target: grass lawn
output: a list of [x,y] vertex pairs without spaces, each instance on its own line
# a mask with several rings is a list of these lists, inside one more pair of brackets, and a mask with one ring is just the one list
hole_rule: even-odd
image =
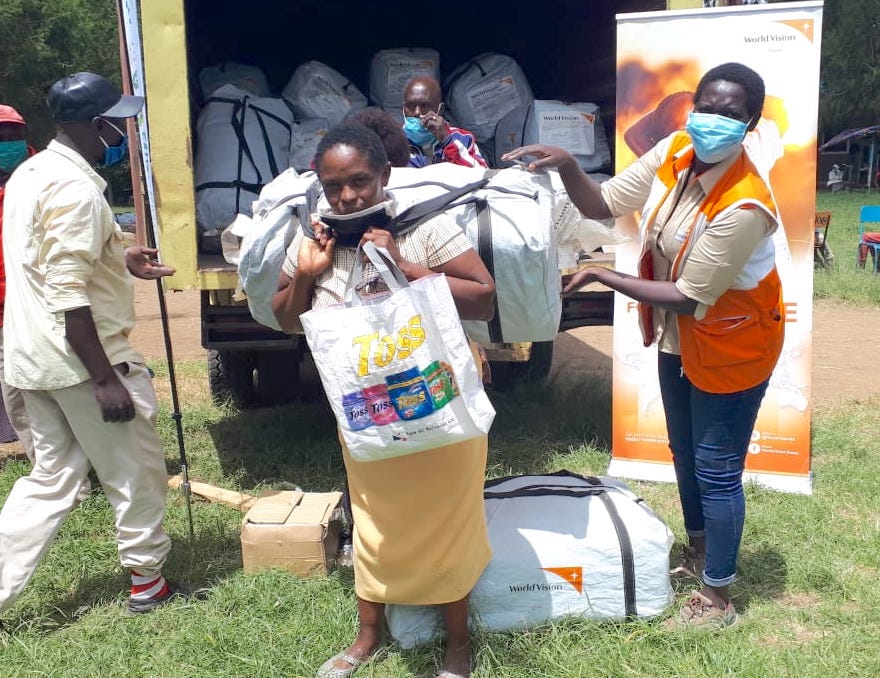
[[[530,631],[477,635],[475,676],[548,677],[603,676],[880,676],[880,492],[876,492],[880,466],[874,443],[876,402],[863,402],[826,413],[816,419],[814,438],[815,496],[784,495],[749,486],[749,508],[735,600],[744,617],[738,626],[718,635],[664,632],[655,621],[619,623],[572,620]],[[310,676],[325,658],[345,647],[356,630],[355,602],[350,572],[303,580],[277,570],[245,575],[240,569],[239,512],[203,502],[195,502],[196,540],[188,543],[184,505],[178,493],[169,493],[167,525],[175,543],[166,572],[173,578],[211,587],[207,601],[173,604],[141,619],[122,615],[128,576],[117,563],[109,505],[101,493],[95,494],[71,515],[23,596],[5,616],[6,633],[0,632],[0,676],[243,676]],[[246,491],[284,481],[315,490],[339,489],[343,478],[332,418],[322,400],[243,414],[212,406],[205,389],[206,375],[201,362],[183,362],[179,375],[192,477]],[[490,476],[568,469],[589,474],[602,474],[608,462],[609,393],[606,385],[589,381],[518,392],[495,400],[499,411],[491,439]],[[358,676],[432,676],[442,648],[432,645],[409,652],[390,647],[383,660],[366,666]],[[634,484],[682,540],[684,535],[674,485]],[[177,466],[173,421],[165,409],[160,426],[172,471]],[[27,466],[17,461],[0,469],[0,500]],[[156,363],[158,389],[165,389],[164,365]]]
[[[814,420],[813,443],[814,495],[806,498],[747,487],[748,512],[734,601],[744,616],[737,627],[716,635],[663,631],[655,620],[624,623],[569,620],[533,630],[476,636],[476,676],[524,678],[600,676],[783,676],[880,676],[880,457],[876,453],[876,414],[880,400],[865,400],[819,413]],[[6,631],[0,631],[0,676],[165,677],[309,677],[324,659],[347,646],[356,631],[355,600],[349,571],[304,580],[280,571],[242,573],[239,537],[240,512],[216,505],[195,501],[196,539],[188,542],[185,505],[179,494],[169,493],[167,526],[175,544],[166,571],[171,578],[211,588],[207,601],[173,604],[141,619],[122,615],[128,578],[117,562],[109,504],[98,491],[69,517],[23,596],[4,617]],[[333,421],[319,393],[312,402],[243,413],[213,406],[207,393],[205,364],[182,361],[177,368],[192,478],[250,492],[284,482],[319,491],[341,489],[343,472]],[[493,398],[499,412],[491,437],[489,476],[567,470],[600,475],[607,468],[610,431],[610,392],[604,381],[588,380],[577,383],[559,383]],[[859,206],[880,201],[878,193],[819,194],[818,208],[834,212],[828,240],[837,259],[834,269],[816,271],[815,295],[868,305],[880,305],[880,278],[855,267]],[[391,646],[381,660],[362,668],[359,677],[433,676],[442,648],[436,644],[407,652]],[[632,483],[636,489],[683,540],[684,536],[674,485]],[[156,386],[165,405],[159,422],[172,472],[178,468],[164,363],[156,363]],[[0,502],[27,466],[23,461],[0,465]]]
[[[864,205],[880,205],[880,191],[857,190],[838,193],[820,192],[817,197],[817,210],[833,212],[828,232],[828,241],[835,256],[834,266],[830,269],[816,269],[814,279],[814,296],[818,298],[834,298],[857,304],[876,306],[880,305],[880,276],[872,275],[870,256],[865,270],[856,267],[859,233],[859,210]],[[868,230],[879,231],[880,226],[872,226]]]

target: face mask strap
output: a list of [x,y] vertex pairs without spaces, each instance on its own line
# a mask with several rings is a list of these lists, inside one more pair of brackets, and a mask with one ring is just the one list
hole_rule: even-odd
[[[127,134],[120,129],[112,122],[108,119],[100,116],[95,116],[92,120],[92,122],[99,120],[106,123],[119,133],[122,139],[116,146],[121,145],[122,141],[126,138]],[[98,137],[101,141],[105,148],[111,148],[111,146],[104,140],[103,136],[99,134]]]

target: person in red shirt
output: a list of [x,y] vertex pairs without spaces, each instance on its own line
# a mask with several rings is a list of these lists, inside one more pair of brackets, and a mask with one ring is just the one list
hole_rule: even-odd
[[[0,237],[2,237],[3,205],[6,183],[14,170],[26,159],[36,151],[26,143],[26,122],[19,112],[11,106],[0,104]],[[10,442],[17,437],[26,456],[33,462],[34,453],[29,420],[21,394],[18,390],[6,384],[2,379],[3,362],[2,333],[0,333],[0,390],[2,390],[2,400],[0,416],[0,442]],[[3,309],[6,287],[2,250],[2,240],[0,240],[0,329],[3,322]]]

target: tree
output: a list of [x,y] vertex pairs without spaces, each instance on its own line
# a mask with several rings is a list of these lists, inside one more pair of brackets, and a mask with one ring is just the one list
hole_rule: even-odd
[[40,148],[52,137],[54,126],[49,117],[45,102],[46,92],[53,82],[74,72],[86,70],[94,71],[119,82],[119,46],[115,0],[0,0],[0,101],[14,105],[28,120],[29,140]]
[[880,124],[880,4],[875,0],[835,0],[825,3],[823,15],[823,33],[820,100],[819,104],[820,131],[830,136],[844,129]]

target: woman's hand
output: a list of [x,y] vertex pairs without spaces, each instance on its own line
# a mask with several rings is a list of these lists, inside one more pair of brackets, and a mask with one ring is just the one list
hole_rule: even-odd
[[563,295],[570,293],[589,283],[598,281],[602,271],[607,270],[600,266],[587,266],[573,274],[566,275],[562,277],[562,282],[563,286],[562,291]]
[[525,156],[531,156],[537,159],[524,164],[529,171],[552,168],[561,168],[567,165],[578,165],[572,153],[562,148],[540,144],[534,144],[515,149],[501,156],[502,161],[513,161]]
[[311,222],[315,233],[314,239],[306,237],[302,239],[297,258],[297,266],[301,273],[309,277],[314,278],[327,270],[332,264],[336,243],[336,238],[328,233],[328,228],[319,220],[315,219]]
[[403,271],[408,262],[402,255],[393,236],[389,231],[373,227],[369,227],[360,240],[360,246],[367,242],[371,242],[377,247],[387,250],[395,264]]

